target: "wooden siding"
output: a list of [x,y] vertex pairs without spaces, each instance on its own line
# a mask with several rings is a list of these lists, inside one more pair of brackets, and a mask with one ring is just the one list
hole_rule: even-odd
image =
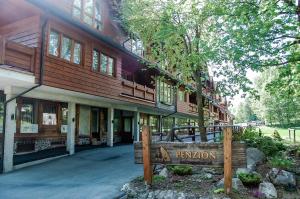
[[155,89],[148,88],[147,86],[144,86],[131,81],[125,80],[123,78],[122,83],[122,94],[125,95],[132,97],[139,98],[137,99],[147,100],[153,102],[155,102]]

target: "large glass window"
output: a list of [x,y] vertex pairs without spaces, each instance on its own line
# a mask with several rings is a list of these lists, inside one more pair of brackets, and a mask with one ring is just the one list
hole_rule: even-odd
[[91,26],[98,30],[102,30],[103,25],[102,21],[102,17],[101,6],[99,0],[74,0],[73,3],[73,8],[72,13],[73,17],[80,19],[82,21],[90,26]]
[[25,104],[22,104],[21,111],[21,125],[35,124],[34,123],[34,105],[30,103],[31,104],[27,103],[23,103]]
[[[98,50],[93,50],[93,57],[92,70],[95,71],[99,71],[100,69],[100,72],[106,74],[110,76],[114,76],[115,67],[115,63],[114,58],[108,56],[101,53],[100,54]],[[99,61],[99,57],[100,55],[100,59]]]
[[58,32],[51,30],[50,34],[49,43],[48,51],[49,53],[50,54],[54,56],[58,56],[59,54],[59,37],[60,37]]
[[160,79],[159,86],[159,96],[160,102],[165,104],[172,105],[174,101],[174,90],[173,86],[161,80]]
[[42,115],[43,121],[43,125],[57,125],[57,106],[54,104],[48,103],[44,103],[43,106],[43,111]]
[[155,133],[159,131],[159,121],[158,116],[150,116],[149,122],[150,124],[150,131],[153,133]]
[[163,127],[162,126],[163,132],[168,132],[172,130],[173,126],[173,118],[171,117],[166,117],[168,118],[163,118],[163,123],[162,121]]
[[22,102],[20,112],[20,133],[38,133],[37,114],[37,103],[35,100],[27,99],[23,99]]
[[63,59],[76,64],[81,64],[82,62],[82,44],[56,31],[51,30],[50,33],[48,47],[48,53],[51,55],[62,58]]

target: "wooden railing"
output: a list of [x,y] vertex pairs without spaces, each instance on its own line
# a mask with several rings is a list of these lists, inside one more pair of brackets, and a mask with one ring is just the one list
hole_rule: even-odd
[[192,113],[198,113],[198,108],[196,104],[190,103],[189,104],[189,112]]
[[28,47],[18,43],[11,41],[7,40],[3,37],[0,37],[0,64],[4,64],[7,65],[26,71],[30,72],[34,72],[35,54],[36,49],[34,48]]
[[124,95],[138,99],[154,102],[155,102],[155,89],[150,88],[146,86],[139,84],[138,84],[135,82],[130,81],[123,79],[122,82],[122,95]]

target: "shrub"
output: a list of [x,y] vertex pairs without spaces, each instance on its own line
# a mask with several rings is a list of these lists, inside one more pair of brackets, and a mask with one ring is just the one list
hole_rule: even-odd
[[214,191],[215,194],[220,194],[225,192],[224,188],[220,188],[215,190]]
[[166,177],[158,175],[154,175],[153,178],[153,183],[160,183],[165,181],[166,179]]
[[255,186],[259,184],[262,180],[262,179],[261,175],[260,175],[256,173],[240,173],[238,176],[238,177],[242,182],[245,186]]
[[285,170],[291,168],[293,166],[294,162],[292,159],[288,159],[284,157],[280,156],[276,156],[272,158],[269,161],[269,162],[273,168],[274,167],[277,168],[281,170],[281,169]]
[[172,166],[167,169],[170,169],[174,174],[182,176],[187,175],[191,175],[192,173],[192,168],[191,166],[181,165],[175,165],[177,166]]
[[283,140],[278,131],[276,129],[273,134],[273,138],[276,140],[281,141]]

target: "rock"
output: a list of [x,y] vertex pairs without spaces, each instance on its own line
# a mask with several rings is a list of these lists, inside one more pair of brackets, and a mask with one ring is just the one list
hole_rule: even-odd
[[[245,188],[242,182],[239,178],[233,178],[232,181],[232,187],[236,190],[241,190],[245,189]],[[224,188],[224,178],[222,178],[218,183],[217,181],[216,187],[219,188]]]
[[219,171],[213,168],[202,168],[201,172],[204,173],[209,173],[213,175],[216,175],[224,173],[221,171]]
[[296,186],[296,179],[294,174],[290,172],[283,170],[279,171],[279,169],[275,168],[274,168],[267,174],[267,178],[269,178],[272,183],[276,185],[291,185]]
[[277,198],[277,191],[273,184],[268,182],[262,182],[264,183],[260,183],[259,188],[259,193],[260,191],[263,195],[264,194],[265,197],[269,199],[276,198]]
[[162,176],[166,178],[168,177],[169,173],[167,169],[168,168],[164,168],[159,172],[159,176]]
[[247,168],[238,168],[236,171],[236,176],[237,176],[242,173],[246,173],[247,174],[251,173],[251,169]]
[[209,173],[207,173],[203,175],[203,178],[206,179],[212,179],[213,177],[213,175]]
[[121,189],[121,191],[126,193],[126,195],[128,195],[133,196],[131,197],[137,196],[137,191],[136,193],[135,189],[130,183],[126,183],[126,185],[125,183]]
[[158,199],[186,199],[187,197],[185,193],[175,191],[171,190],[155,190],[157,191],[153,191],[149,193],[147,199],[155,199],[153,198]]
[[247,168],[253,171],[255,170],[257,164],[263,163],[265,159],[265,157],[264,153],[259,150],[260,149],[254,148],[247,148]]

